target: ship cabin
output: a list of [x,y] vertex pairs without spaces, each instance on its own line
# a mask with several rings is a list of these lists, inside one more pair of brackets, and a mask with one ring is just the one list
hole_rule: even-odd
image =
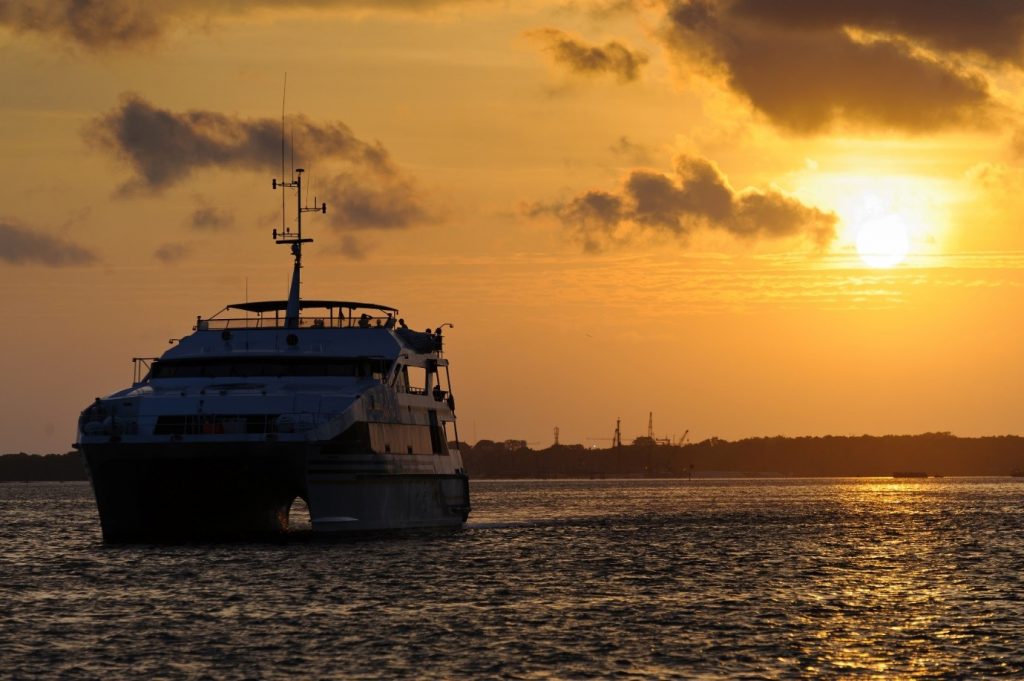
[[[395,307],[348,301],[309,300],[299,302],[300,314],[290,320],[287,315],[288,301],[247,302],[229,305],[209,318],[197,317],[193,333],[181,339],[160,358],[136,358],[135,384],[166,379],[204,379],[343,378],[366,379],[394,386],[398,392],[431,396],[438,401],[449,399],[447,361],[442,355],[443,343],[442,328],[417,331],[407,327]],[[444,389],[439,371],[444,373]]]

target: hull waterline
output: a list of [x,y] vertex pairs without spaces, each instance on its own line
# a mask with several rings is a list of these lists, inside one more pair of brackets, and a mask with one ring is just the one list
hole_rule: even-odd
[[82,451],[89,473],[98,508],[105,543],[161,542],[275,539],[288,532],[289,509],[297,497],[307,501],[313,533],[324,535],[346,535],[371,531],[461,527],[469,513],[468,479],[463,475],[398,475],[368,472],[309,473],[309,461],[323,461],[316,446],[277,443],[129,445],[112,443],[85,447]]

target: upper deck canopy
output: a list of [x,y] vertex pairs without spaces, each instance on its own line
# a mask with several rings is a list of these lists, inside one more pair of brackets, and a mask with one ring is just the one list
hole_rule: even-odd
[[[396,308],[376,304],[348,301],[308,300],[300,300],[298,309],[345,309],[349,310],[358,309],[365,309],[376,310],[387,313],[399,313]],[[283,300],[279,301],[264,301],[240,303],[228,305],[226,309],[235,309],[249,312],[258,313],[286,311],[289,301]]]

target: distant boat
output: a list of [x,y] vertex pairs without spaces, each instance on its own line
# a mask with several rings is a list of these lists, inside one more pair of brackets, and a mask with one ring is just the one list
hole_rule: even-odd
[[927,478],[928,476],[927,472],[919,471],[897,471],[892,474],[892,478]]

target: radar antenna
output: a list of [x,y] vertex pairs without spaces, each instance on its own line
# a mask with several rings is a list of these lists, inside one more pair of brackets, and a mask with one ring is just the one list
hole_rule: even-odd
[[[280,230],[274,229],[272,235],[277,244],[285,244],[290,245],[294,260],[294,264],[286,310],[286,327],[298,327],[300,315],[300,277],[302,250],[302,244],[312,242],[313,238],[302,238],[302,214],[306,212],[317,212],[326,213],[326,203],[321,203],[318,207],[315,194],[313,206],[303,205],[302,186],[302,175],[304,168],[294,168],[294,130],[291,131],[290,151],[292,172],[290,181],[285,181],[285,107],[287,87],[287,73],[285,73],[282,98],[281,141],[281,180],[272,179],[272,189],[295,189],[297,214],[294,232],[285,222],[285,196],[282,192],[282,226]],[[308,204],[308,187],[307,189],[306,204]]]
[[318,212],[326,214],[326,202],[316,206],[317,199],[314,195],[314,206],[304,206],[302,200],[302,180],[303,168],[295,168],[296,177],[293,181],[279,181],[273,178],[272,189],[294,189],[296,193],[296,227],[294,231],[289,227],[285,227],[281,230],[273,229],[273,237],[277,244],[289,244],[294,258],[294,264],[286,311],[286,327],[299,327],[300,299],[300,276],[302,253],[302,244],[313,242],[312,238],[302,238],[302,214],[308,212]]

